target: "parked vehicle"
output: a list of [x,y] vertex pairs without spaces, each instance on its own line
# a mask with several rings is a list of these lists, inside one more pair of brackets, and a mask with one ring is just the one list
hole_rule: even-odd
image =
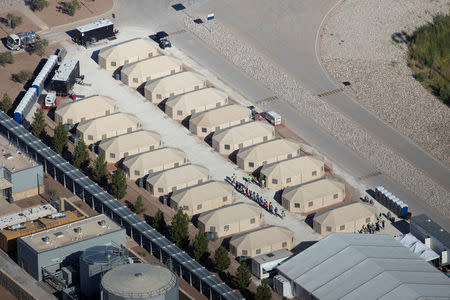
[[87,46],[87,44],[94,43],[100,40],[108,38],[114,37],[117,32],[114,28],[114,24],[108,19],[99,19],[101,20],[81,26],[80,26],[75,29],[75,35],[73,39],[76,43]]
[[282,121],[282,120],[281,116],[277,113],[273,111],[268,111],[270,112],[265,112],[264,115],[265,119],[271,123],[273,125],[280,125]]
[[172,46],[170,41],[166,38],[163,38],[159,40],[159,45],[161,49],[170,48]]
[[9,49],[14,50],[19,50],[23,48],[27,48],[33,46],[35,42],[36,42],[41,39],[40,38],[38,34],[34,32],[22,32],[24,33],[10,34],[7,38],[6,45]]

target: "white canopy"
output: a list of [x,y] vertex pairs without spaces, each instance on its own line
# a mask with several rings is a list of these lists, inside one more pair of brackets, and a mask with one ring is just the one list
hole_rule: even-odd
[[414,253],[426,261],[431,261],[436,259],[440,256],[437,254],[427,246],[424,244],[414,236],[409,233],[393,238],[398,241],[404,246],[408,248]]

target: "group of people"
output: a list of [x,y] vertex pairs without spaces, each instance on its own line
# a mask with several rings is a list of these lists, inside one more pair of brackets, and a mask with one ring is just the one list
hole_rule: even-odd
[[369,223],[365,225],[363,225],[361,230],[357,231],[360,233],[374,234],[376,232],[380,231],[380,230],[385,228],[385,221],[382,216],[382,214],[380,214],[377,218],[377,219],[376,223]]
[[278,216],[282,218],[284,218],[286,215],[284,210],[281,210],[281,212],[279,212],[278,208],[273,205],[272,202],[269,202],[266,200],[258,193],[250,189],[249,186],[253,179],[251,175],[250,174],[246,182],[247,183],[238,182],[240,181],[236,180],[236,176],[233,172],[233,174],[231,177],[231,182],[234,186],[237,191],[251,199],[256,202],[262,207],[264,208],[273,215]]

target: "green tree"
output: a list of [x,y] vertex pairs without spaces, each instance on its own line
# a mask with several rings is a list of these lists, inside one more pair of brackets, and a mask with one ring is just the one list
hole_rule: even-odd
[[229,266],[231,262],[229,257],[228,252],[223,246],[220,246],[215,252],[214,257],[214,261],[215,267],[218,271],[222,271],[226,270]]
[[17,82],[22,83],[23,83],[31,79],[33,75],[31,71],[27,70],[21,70],[20,72],[12,75],[12,79]]
[[193,246],[193,250],[194,258],[198,261],[202,261],[208,257],[209,255],[208,246],[209,242],[206,237],[206,233],[199,231],[194,238]]
[[107,163],[106,163],[103,155],[99,154],[95,160],[94,163],[92,170],[92,176],[94,181],[103,186],[106,184],[107,180]]
[[170,240],[174,243],[179,247],[186,248],[189,244],[189,234],[188,229],[189,223],[189,219],[188,215],[184,213],[181,207],[174,216],[172,220],[171,225],[169,232],[170,236]]
[[159,208],[155,215],[152,222],[152,227],[158,231],[160,232],[164,232],[167,226],[166,222],[165,221],[164,214]]
[[22,17],[20,16],[15,15],[10,13],[7,14],[7,19],[10,20],[11,28],[15,28],[21,24],[22,24]]
[[45,8],[49,6],[49,2],[46,0],[31,0],[30,3],[31,9],[34,11],[41,11]]
[[13,64],[14,60],[13,56],[11,52],[7,51],[8,52],[1,52],[0,55],[0,64],[1,66],[5,66],[5,64]]
[[134,206],[134,212],[137,214],[143,213],[146,209],[144,206],[141,195],[139,195],[136,200]]
[[121,169],[117,169],[113,174],[112,176],[112,180],[110,186],[110,192],[115,198],[120,200],[121,199],[126,195],[127,183],[126,179],[125,174]]
[[34,53],[41,57],[45,55],[45,52],[48,45],[48,42],[45,38],[34,43],[33,47],[30,50],[31,53]]
[[232,282],[237,288],[242,289],[247,288],[251,281],[251,274],[246,264],[242,262],[238,268],[237,271],[236,275],[232,278]]
[[40,138],[44,132],[46,125],[46,123],[44,113],[42,110],[43,109],[40,109],[36,110],[32,124],[31,123],[32,129],[32,134],[37,137]]
[[272,293],[271,289],[267,283],[265,278],[257,288],[255,296],[255,300],[270,300],[272,297]]
[[54,135],[52,141],[52,147],[55,152],[59,154],[61,154],[67,147],[68,139],[67,132],[63,124],[59,123],[56,127],[54,131]]
[[88,148],[86,144],[82,138],[76,146],[74,152],[74,159],[73,163],[76,168],[84,169],[88,166],[90,162],[90,158]]
[[63,12],[69,15],[70,16],[74,16],[77,10],[81,8],[81,5],[79,1],[77,0],[71,0],[73,1],[65,2],[64,1],[64,5]]
[[12,100],[7,93],[4,93],[2,99],[1,106],[1,110],[5,112],[7,115],[10,110],[11,110],[12,106]]

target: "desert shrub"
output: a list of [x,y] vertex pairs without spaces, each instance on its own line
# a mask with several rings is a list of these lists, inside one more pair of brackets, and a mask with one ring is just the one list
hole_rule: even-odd
[[30,2],[30,6],[33,11],[41,11],[45,8],[49,6],[49,2],[46,0],[31,0]]
[[0,65],[5,66],[5,64],[12,64],[14,61],[12,53],[8,51],[9,52],[4,52],[0,53]]
[[27,81],[32,78],[32,72],[28,70],[21,70],[20,72],[12,75],[13,80],[20,83],[23,83]]

